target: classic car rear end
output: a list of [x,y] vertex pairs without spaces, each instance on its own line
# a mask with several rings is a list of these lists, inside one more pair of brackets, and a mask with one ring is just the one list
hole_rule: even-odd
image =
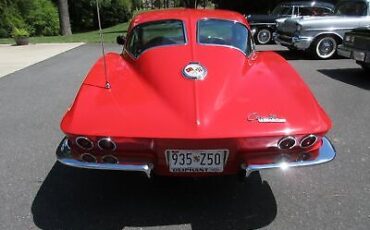
[[358,28],[346,33],[344,37],[343,44],[338,47],[338,54],[345,57],[354,59],[360,66],[366,70],[370,70],[370,23],[368,27],[362,27]]
[[[171,176],[206,176],[244,173],[271,168],[283,168],[313,165],[327,162],[335,158],[335,151],[325,135],[331,127],[331,120],[317,102],[308,88],[291,66],[281,57],[271,52],[257,53],[254,48],[248,24],[243,16],[233,12],[202,10],[167,10],[141,13],[132,20],[122,54],[110,53],[96,63],[84,81],[73,104],[64,117],[61,126],[66,136],[57,152],[58,160],[67,165],[86,168],[145,172],[149,176],[153,174]],[[105,69],[109,77],[104,79]],[[104,70],[104,60],[107,66]]]

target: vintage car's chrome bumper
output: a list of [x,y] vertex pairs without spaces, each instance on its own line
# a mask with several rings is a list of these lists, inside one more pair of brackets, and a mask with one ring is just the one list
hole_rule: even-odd
[[357,49],[346,47],[343,45],[339,45],[337,49],[337,51],[338,55],[353,59],[360,62],[370,63],[370,51]]
[[245,170],[245,176],[247,176],[254,171],[258,171],[266,169],[274,169],[279,168],[284,170],[285,169],[293,167],[310,166],[326,163],[334,159],[336,155],[336,153],[335,149],[328,139],[325,136],[322,140],[322,145],[319,150],[319,154],[317,158],[312,160],[300,161],[291,161],[293,162],[286,161],[282,161],[275,163],[271,164],[251,165],[242,165],[242,169]]
[[[118,164],[100,163],[96,163],[86,162],[74,159],[72,156],[70,146],[69,148],[67,140],[65,137],[62,141],[56,152],[57,157],[58,161],[65,165],[81,168],[108,170],[132,171],[145,173],[148,178],[150,178],[153,167],[153,164],[149,163],[140,163],[126,162],[128,163],[121,162]],[[279,168],[284,169],[292,167],[306,166],[310,166],[325,163],[330,161],[335,158],[336,153],[334,148],[328,139],[324,137],[322,140],[323,141],[322,145],[319,150],[319,154],[317,158],[313,160],[299,161],[290,162],[286,161],[282,161],[277,163],[272,164],[250,165],[242,165],[240,169],[245,170],[245,176],[249,176],[250,172],[257,171],[266,169],[270,169]]]
[[137,172],[141,172],[145,173],[148,178],[150,178],[152,169],[153,169],[153,165],[149,163],[138,163],[130,162],[126,163],[120,162],[119,164],[99,163],[93,163],[80,161],[72,158],[71,150],[69,146],[66,138],[62,140],[62,141],[56,152],[57,157],[58,161],[65,165],[74,167],[91,169],[108,170],[131,171]]
[[284,35],[277,33],[275,33],[274,39],[277,44],[288,47],[297,49],[298,50],[305,50],[309,48],[311,44],[313,39],[312,37],[296,36],[290,36]]

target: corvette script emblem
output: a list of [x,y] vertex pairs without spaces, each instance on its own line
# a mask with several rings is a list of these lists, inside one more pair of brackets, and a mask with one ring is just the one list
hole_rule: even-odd
[[196,80],[202,80],[206,77],[207,73],[207,69],[198,63],[189,63],[189,64],[185,66],[182,72],[184,76],[185,77],[189,79]]
[[286,121],[286,119],[284,118],[278,118],[277,115],[273,114],[269,114],[268,116],[264,116],[260,115],[257,113],[251,113],[250,115],[249,113],[247,120],[250,121],[258,121],[260,123],[285,123]]

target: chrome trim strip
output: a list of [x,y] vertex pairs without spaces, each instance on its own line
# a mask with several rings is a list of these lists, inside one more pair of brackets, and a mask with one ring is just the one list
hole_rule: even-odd
[[91,169],[106,170],[130,171],[141,172],[145,173],[148,178],[152,177],[151,176],[151,172],[154,166],[150,163],[142,163],[138,164],[126,163],[115,164],[101,163],[95,163],[83,162],[72,158],[71,149],[68,147],[67,138],[64,138],[61,143],[56,152],[57,158],[58,161],[65,165],[74,167]]
[[276,25],[276,23],[250,23],[249,25],[251,26],[258,25]]
[[322,145],[319,150],[319,154],[317,158],[312,160],[302,161],[287,162],[283,162],[268,164],[264,164],[248,165],[242,164],[241,166],[242,170],[245,170],[246,176],[248,176],[254,171],[264,170],[267,169],[285,168],[298,167],[311,166],[326,163],[331,161],[335,158],[336,154],[336,151],[334,147],[326,137],[322,137]]

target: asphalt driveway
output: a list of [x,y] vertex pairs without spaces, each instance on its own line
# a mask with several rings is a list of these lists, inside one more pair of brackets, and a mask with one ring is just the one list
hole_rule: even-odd
[[[284,172],[278,171],[263,171],[247,184],[241,184],[234,178],[212,178],[203,180],[184,179],[180,180],[162,179],[151,181],[140,175],[115,172],[105,172],[68,168],[55,162],[55,150],[63,136],[59,128],[60,119],[74,97],[86,73],[100,54],[99,45],[84,45],[4,77],[0,81],[0,229],[194,229],[308,229],[370,229],[370,78],[352,60],[342,59],[322,61],[310,60],[298,54],[293,54],[276,46],[266,46],[262,49],[274,49],[287,58],[302,76],[333,120],[334,127],[329,135],[339,153],[332,163],[315,167],[295,169]],[[113,45],[107,49],[119,51],[120,47]]]

